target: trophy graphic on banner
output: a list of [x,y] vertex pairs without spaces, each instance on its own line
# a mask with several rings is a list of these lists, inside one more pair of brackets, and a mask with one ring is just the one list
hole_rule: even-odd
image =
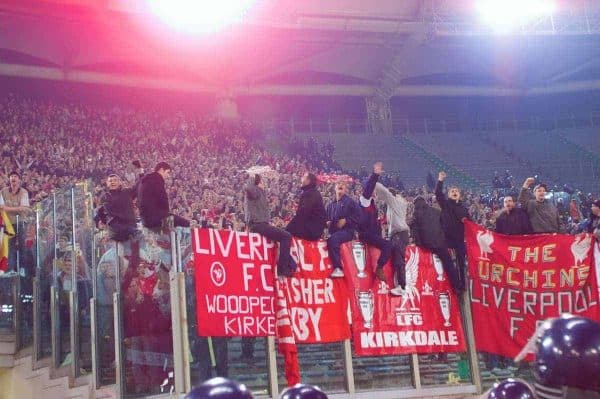
[[440,281],[444,281],[444,272],[443,265],[440,259],[437,255],[433,254],[432,256],[433,258],[433,262],[434,268],[438,276],[437,275],[437,280]]
[[368,291],[366,292],[358,292],[357,297],[358,295],[358,300],[360,309],[364,322],[364,327],[370,330],[373,326],[374,308],[374,300],[373,291]]
[[365,273],[366,265],[366,253],[365,248],[363,244],[359,242],[354,242],[352,248],[352,252],[353,256],[358,272],[357,277],[362,278],[366,278],[367,274]]
[[450,319],[450,305],[451,307],[450,297],[449,293],[447,291],[445,292],[441,292],[439,295],[438,300],[440,307],[441,312],[444,319],[445,320],[444,325],[445,327],[449,327],[451,326]]

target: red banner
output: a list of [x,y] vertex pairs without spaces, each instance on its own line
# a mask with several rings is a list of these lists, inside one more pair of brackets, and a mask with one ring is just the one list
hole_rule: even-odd
[[273,269],[277,253],[275,245],[258,234],[224,230],[204,229],[193,229],[193,247],[194,253],[198,327],[198,336],[274,336],[276,332],[274,284]]
[[439,260],[426,251],[415,246],[408,246],[406,250],[406,294],[402,296],[392,296],[388,290],[393,287],[393,271],[389,263],[384,269],[388,283],[383,283],[375,278],[374,273],[379,253],[377,249],[364,246],[358,242],[345,244],[342,248],[342,259],[351,301],[355,355],[360,356],[372,356],[417,353],[460,352],[466,349],[460,316],[458,299],[453,292]]
[[516,356],[536,330],[537,324],[548,318],[558,316],[564,312],[599,320],[597,276],[593,266],[592,249],[595,243],[591,235],[583,234],[576,236],[553,234],[543,234],[523,236],[508,236],[497,234],[471,222],[465,222],[465,229],[469,267],[471,300],[477,350],[509,357]]
[[[351,338],[347,314],[348,302],[344,280],[330,280],[331,267],[325,241],[311,242],[298,239],[293,240],[291,252],[299,267],[293,278],[280,279],[277,288],[280,292],[275,293],[273,272],[276,262],[276,252],[274,244],[257,234],[208,229],[194,229],[194,252],[198,326],[198,334],[202,336],[281,336],[285,342],[304,343],[333,342]],[[278,315],[277,324],[275,319],[276,311]]]
[[350,338],[350,330],[348,316],[348,301],[346,285],[343,279],[329,279],[332,269],[328,254],[326,241],[307,241],[294,238],[291,248],[291,254],[298,266],[297,272],[290,278],[286,278],[279,286],[284,289],[288,307],[291,317],[296,343],[320,343],[341,341]]

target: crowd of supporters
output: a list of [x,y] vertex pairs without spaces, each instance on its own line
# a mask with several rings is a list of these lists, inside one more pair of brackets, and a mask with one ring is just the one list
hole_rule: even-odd
[[[260,147],[260,132],[247,122],[226,123],[218,119],[145,110],[93,107],[88,105],[58,104],[9,96],[0,101],[0,178],[3,188],[8,185],[9,173],[17,171],[32,203],[42,200],[56,188],[65,187],[86,178],[92,179],[99,199],[108,175],[115,172],[131,187],[140,174],[151,171],[158,160],[167,160],[172,167],[174,176],[167,186],[172,212],[205,225],[243,229],[244,224],[242,187],[247,179],[244,170],[256,165],[267,165],[277,172],[277,178],[269,182],[269,205],[274,226],[284,226],[294,216],[300,178],[307,170],[316,173],[348,173],[359,183],[362,171],[345,171],[334,161],[332,145],[319,146],[315,140],[295,140],[281,153]],[[473,220],[487,227],[492,227],[508,189],[499,188],[484,192],[463,191],[463,200]],[[583,230],[594,198],[590,195],[575,194],[552,198],[559,210],[566,231],[575,232]],[[407,188],[402,185],[401,171],[390,171],[381,179],[386,186],[401,189],[410,203],[419,194],[429,202],[435,203],[433,187]],[[332,184],[320,184],[319,189],[327,202],[335,197]],[[361,184],[350,184],[350,194],[360,193]],[[519,191],[511,192],[517,198]]]

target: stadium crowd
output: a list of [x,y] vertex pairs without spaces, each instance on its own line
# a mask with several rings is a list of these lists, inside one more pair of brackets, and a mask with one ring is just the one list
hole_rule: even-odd
[[[154,166],[158,160],[167,160],[174,170],[172,183],[167,186],[173,212],[191,220],[217,227],[230,226],[236,229],[243,229],[243,192],[239,189],[245,180],[244,170],[255,165],[270,165],[279,178],[270,180],[269,199],[274,225],[284,226],[293,217],[300,176],[305,172],[336,174],[346,173],[354,177],[357,182],[366,177],[364,171],[345,171],[333,160],[333,145],[320,147],[315,140],[293,140],[285,153],[269,151],[258,145],[260,133],[247,122],[228,123],[212,118],[183,116],[151,111],[135,111],[118,108],[105,109],[83,105],[48,103],[10,96],[0,102],[0,138],[1,142],[0,177],[3,187],[7,186],[10,171],[17,171],[32,203],[42,200],[56,188],[67,187],[82,179],[89,178],[94,182],[98,199],[107,175],[116,172],[130,185],[134,185],[137,175]],[[508,188],[497,188],[486,192],[463,192],[463,199],[473,220],[487,227],[493,226],[496,213],[502,206],[504,192],[518,193]],[[580,231],[585,227],[580,223],[588,219],[592,196],[574,195],[570,204],[557,203],[565,224],[570,232]],[[381,177],[384,184],[404,191],[409,202],[418,195],[424,195],[429,203],[434,203],[433,187],[405,188],[398,172]],[[326,201],[333,197],[333,187],[327,183],[318,186]],[[361,184],[349,186],[355,195],[359,193]]]

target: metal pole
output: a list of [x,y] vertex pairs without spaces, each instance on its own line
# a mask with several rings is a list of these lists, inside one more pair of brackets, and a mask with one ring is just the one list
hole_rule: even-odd
[[277,398],[279,395],[278,378],[276,356],[275,341],[275,337],[269,336],[267,339],[267,362],[268,370],[269,392],[271,398]]
[[352,356],[351,343],[349,339],[343,340],[343,349],[344,365],[345,377],[346,389],[349,394],[352,395],[355,393],[355,383],[354,378]]
[[78,377],[80,373],[79,368],[79,358],[80,354],[79,347],[79,333],[78,329],[79,325],[79,313],[77,289],[78,277],[78,262],[76,232],[75,193],[75,188],[71,188],[71,207],[72,247],[71,258],[72,262],[71,267],[71,289],[69,293],[70,311],[71,316],[70,319],[71,349],[72,358],[71,367],[71,373],[74,378]]
[[421,381],[420,370],[418,355],[416,354],[412,354],[410,355],[411,359],[411,367],[413,383],[415,389],[420,390],[422,387]]
[[116,258],[116,268],[115,279],[116,289],[113,295],[113,314],[115,345],[115,360],[116,382],[116,388],[117,398],[123,398],[125,391],[124,361],[122,349],[123,332],[122,327],[122,313],[120,292],[121,290],[121,256],[119,252],[120,245],[115,242],[114,241]]
[[482,384],[480,372],[478,355],[476,350],[472,316],[470,302],[470,289],[463,294],[462,298],[464,312],[463,313],[463,324],[465,329],[466,337],[467,349],[469,357],[471,369],[471,376],[473,383],[476,387],[478,395],[482,392]]

